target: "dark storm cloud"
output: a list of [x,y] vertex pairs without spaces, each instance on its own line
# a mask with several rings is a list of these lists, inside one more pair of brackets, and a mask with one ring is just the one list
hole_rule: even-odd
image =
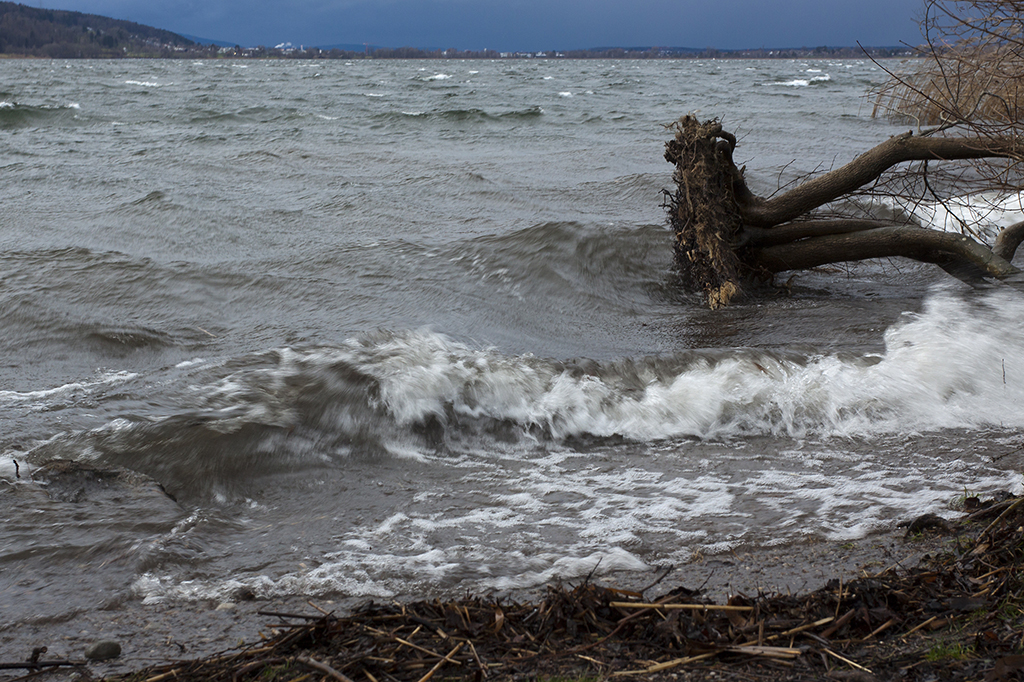
[[167,2],[144,0],[52,0],[45,6],[107,15],[201,37],[236,42],[246,45],[271,45],[286,41],[310,45],[368,42],[376,45],[511,50],[569,49],[601,46],[786,47],[829,45],[892,45],[920,40],[914,19],[922,0],[861,0],[854,2],[831,0],[699,0],[315,0],[285,2],[270,0],[190,0]]

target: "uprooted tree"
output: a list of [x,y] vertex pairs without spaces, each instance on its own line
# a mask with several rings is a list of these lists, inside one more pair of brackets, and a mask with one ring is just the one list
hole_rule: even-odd
[[[926,42],[914,72],[894,75],[876,94],[876,111],[915,122],[918,129],[887,140],[838,169],[812,177],[796,187],[767,199],[755,195],[748,187],[742,170],[732,160],[738,142],[717,120],[702,121],[687,115],[674,124],[675,138],[666,144],[666,159],[675,165],[675,189],[666,203],[676,235],[675,256],[686,285],[703,292],[710,307],[725,306],[752,282],[770,280],[776,273],[871,258],[904,257],[935,264],[963,281],[1004,280],[1022,275],[1011,262],[1024,234],[1024,221],[994,231],[977,210],[964,212],[965,198],[985,192],[1018,197],[1024,184],[1024,0],[927,0],[921,26]],[[925,204],[943,209],[943,221],[954,221],[953,230],[923,226],[916,209]]]

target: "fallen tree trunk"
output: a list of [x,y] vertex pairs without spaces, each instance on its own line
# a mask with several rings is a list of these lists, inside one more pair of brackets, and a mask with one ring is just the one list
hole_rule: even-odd
[[889,257],[905,257],[936,264],[966,279],[985,277],[1004,279],[1021,272],[1010,263],[1024,235],[1024,222],[1003,229],[991,248],[964,234],[929,229],[916,224],[868,219],[820,218],[813,212],[870,184],[896,165],[912,161],[946,161],[1002,158],[1019,159],[1022,150],[1014,137],[929,137],[908,133],[893,137],[838,169],[816,177],[770,200],[756,196],[747,186],[743,172],[732,162],[737,140],[715,120],[701,122],[689,115],[675,123],[676,136],[666,144],[666,160],[675,165],[675,191],[669,195],[667,206],[676,236],[676,259],[686,283],[704,293],[711,308],[727,305],[752,281],[769,280],[777,272],[810,268],[836,262]]

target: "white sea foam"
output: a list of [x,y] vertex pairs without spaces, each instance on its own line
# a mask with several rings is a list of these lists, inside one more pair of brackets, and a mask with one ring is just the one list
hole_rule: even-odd
[[6,101],[0,101],[0,109],[9,108],[13,108],[15,107],[14,103]]
[[[522,453],[488,459],[438,457],[436,466],[453,466],[454,482],[464,484],[474,503],[437,490],[417,492],[416,501],[376,523],[340,525],[331,550],[311,557],[309,547],[295,547],[268,572],[184,580],[172,574],[146,574],[134,582],[133,591],[148,602],[166,599],[226,599],[243,587],[262,597],[339,593],[351,596],[387,597],[421,591],[454,590],[507,590],[531,588],[559,579],[577,579],[592,572],[599,577],[618,570],[643,571],[666,563],[687,564],[695,554],[723,553],[742,545],[771,546],[814,536],[837,540],[855,539],[921,513],[947,513],[946,502],[963,489],[1021,493],[1019,474],[980,474],[976,466],[953,461],[941,465],[924,453],[909,454],[901,461],[884,462],[858,452],[793,449],[763,462],[751,448],[727,448],[715,461],[687,463],[686,448],[675,443],[634,466],[634,457],[617,458],[614,462],[568,450],[522,461]],[[669,457],[681,466],[671,471],[658,471],[654,462]],[[771,527],[771,537],[765,537],[762,528]]]
[[117,371],[102,374],[92,381],[84,381],[74,382],[51,388],[22,391],[0,390],[0,406],[20,406],[35,410],[41,410],[50,409],[56,404],[80,400],[86,395],[101,387],[123,383],[137,377],[136,373]]
[[[886,465],[854,452],[807,452],[796,450],[783,453],[768,467],[749,452],[725,454],[724,458],[746,469],[724,473],[722,460],[668,474],[622,460],[606,467],[577,452],[530,459],[526,470],[516,470],[513,460],[500,458],[481,473],[479,461],[460,460],[455,470],[466,467],[466,483],[479,498],[476,505],[432,502],[429,494],[377,523],[349,528],[333,542],[335,549],[309,562],[303,548],[272,573],[182,581],[171,575],[148,574],[135,581],[134,592],[149,602],[164,599],[228,599],[233,591],[245,587],[264,599],[294,594],[342,593],[351,596],[389,597],[402,593],[439,589],[506,590],[532,588],[557,579],[575,579],[593,573],[598,576],[621,570],[642,571],[664,563],[685,564],[695,553],[723,553],[744,544],[769,545],[790,542],[812,535],[833,540],[854,539],[894,523],[894,517],[944,511],[945,502],[934,486],[936,472],[950,492],[970,484],[972,490],[1021,492],[1018,475],[979,475],[976,469],[955,461],[937,466],[921,454]],[[679,458],[678,444],[661,456]],[[772,527],[772,538],[761,535],[762,526]]]
[[498,577],[481,580],[482,586],[489,589],[505,590],[536,586],[546,584],[558,579],[571,579],[591,575],[601,576],[618,571],[644,571],[650,568],[647,564],[623,548],[612,547],[607,550],[594,552],[586,556],[565,556],[552,552],[535,557],[534,561],[545,566],[538,570],[526,571],[515,577]]
[[562,91],[564,92],[559,92],[558,95],[562,97],[569,98],[573,97],[573,93],[569,91]]
[[451,75],[442,73],[437,74],[424,78],[425,81],[438,81],[451,79],[452,77]]
[[[698,362],[671,376],[647,376],[643,392],[618,389],[615,374],[578,376],[527,360],[510,359],[451,346],[439,337],[420,337],[405,357],[398,353],[364,368],[380,378],[383,400],[399,424],[416,423],[431,414],[444,416],[449,408],[458,416],[509,419],[524,425],[541,425],[557,437],[585,434],[604,436],[619,435],[641,440],[682,435],[708,437],[757,433],[825,434],[886,433],[994,424],[1024,426],[1024,384],[1012,378],[1024,376],[1024,302],[1015,294],[993,294],[979,307],[945,294],[932,297],[922,315],[911,315],[886,333],[887,351],[875,362],[852,361],[828,355],[809,358],[804,362],[745,354],[717,362]],[[1003,384],[1004,369],[1010,380]]]
[[913,201],[892,196],[880,201],[890,208],[911,216],[923,226],[950,232],[965,232],[987,243],[991,244],[1002,228],[1024,220],[1024,193],[1009,193],[985,192],[971,195],[952,197],[942,202],[932,201]]
[[125,84],[142,86],[143,87],[161,87],[162,84],[152,81],[125,80]]
[[831,80],[830,75],[826,74],[821,76],[815,76],[811,78],[798,78],[787,81],[783,81],[772,83],[775,85],[793,87],[807,87],[814,83],[827,82]]
[[[385,598],[420,588],[436,588],[452,574],[462,571],[483,557],[470,551],[448,553],[440,549],[428,549],[419,553],[403,556],[370,552],[361,549],[313,568],[303,568],[276,578],[265,575],[226,580],[190,580],[177,582],[174,578],[147,573],[135,579],[131,590],[146,603],[158,603],[168,599],[191,601],[206,599],[229,600],[238,589],[247,588],[260,598],[270,598],[298,594],[342,594],[355,597],[367,596]],[[557,579],[572,579],[590,575],[601,576],[624,570],[637,571],[646,570],[650,567],[625,549],[611,548],[576,557],[552,551],[530,557],[513,551],[502,557],[490,552],[485,558],[490,562],[522,563],[524,569],[516,576],[481,576],[476,588],[486,590],[512,590],[539,586]]]
[[[738,349],[726,354],[590,364],[588,371],[563,363],[472,348],[431,332],[379,333],[335,347],[277,350],[274,361],[251,373],[239,372],[197,391],[227,419],[290,426],[302,421],[293,397],[295,386],[319,385],[315,403],[333,405],[324,414],[306,417],[328,433],[354,433],[377,429],[382,438],[409,448],[417,427],[434,419],[457,433],[480,421],[517,426],[521,440],[507,443],[475,435],[443,452],[421,451],[417,466],[444,471],[443,485],[425,485],[370,513],[367,522],[339,524],[331,549],[308,561],[309,548],[294,548],[294,556],[277,557],[273,571],[189,580],[167,573],[142,575],[132,587],[144,600],[228,598],[243,586],[261,597],[325,593],[385,597],[423,589],[511,590],[589,574],[686,563],[695,552],[723,552],[741,545],[790,542],[810,536],[846,541],[893,525],[896,519],[928,512],[942,513],[948,500],[961,489],[1021,492],[1020,474],[990,468],[977,456],[965,457],[922,444],[922,433],[1024,426],[1024,298],[1010,290],[965,297],[939,290],[930,296],[920,313],[907,315],[885,333],[885,350],[876,356],[785,355]],[[564,438],[617,435],[636,440],[638,446],[576,450]],[[761,435],[780,435],[791,444],[765,452]],[[721,447],[685,438],[727,439]],[[371,403],[356,409],[348,402],[369,395]],[[359,376],[356,391],[345,377]]]

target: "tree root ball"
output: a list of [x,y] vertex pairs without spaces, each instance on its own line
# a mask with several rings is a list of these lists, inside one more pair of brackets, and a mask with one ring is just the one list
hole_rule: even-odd
[[670,221],[675,233],[675,258],[685,285],[693,290],[702,291],[712,309],[725,306],[742,291],[740,282],[743,275],[741,261],[732,245],[742,229],[742,221],[733,186],[735,170],[731,157],[736,138],[723,130],[720,122],[713,119],[702,123],[688,114],[674,124],[675,137],[666,144],[665,159],[676,167],[673,176],[675,191],[668,194],[667,205]]

